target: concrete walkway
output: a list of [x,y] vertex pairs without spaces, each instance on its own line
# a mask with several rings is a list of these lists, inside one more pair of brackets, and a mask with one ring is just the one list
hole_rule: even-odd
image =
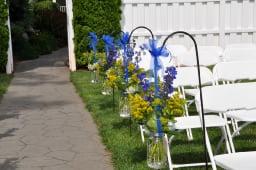
[[67,58],[67,49],[62,49],[50,55],[43,56],[36,60],[20,63],[8,91],[4,96],[0,105],[0,170],[104,170],[113,169],[110,159],[110,155],[105,149],[99,138],[97,129],[89,113],[85,112],[84,105],[69,80],[69,72],[68,68],[64,66],[64,62]]

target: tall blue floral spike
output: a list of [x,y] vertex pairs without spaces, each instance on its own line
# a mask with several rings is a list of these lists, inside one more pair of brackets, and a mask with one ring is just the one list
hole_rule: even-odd
[[114,42],[114,38],[108,35],[103,35],[102,40],[103,40],[105,44],[106,58],[108,66],[109,67],[111,67],[118,57],[118,55]]
[[133,55],[132,53],[132,56],[130,50],[131,50],[128,46],[129,42],[129,38],[130,34],[127,32],[125,33],[123,33],[117,43],[121,48],[123,51],[123,58],[124,74],[124,78],[127,85],[128,83],[128,64],[131,59]]
[[93,55],[93,61],[95,64],[96,60],[96,56],[97,48],[98,40],[97,36],[95,32],[91,32],[89,33],[90,43],[90,48],[92,48],[94,54]]

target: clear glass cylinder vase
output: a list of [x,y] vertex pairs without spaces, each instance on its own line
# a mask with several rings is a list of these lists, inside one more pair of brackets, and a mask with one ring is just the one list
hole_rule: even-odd
[[149,137],[147,144],[147,163],[148,167],[152,168],[153,169],[161,169],[165,167],[167,162],[167,155],[165,146],[163,138],[163,135],[155,134]]
[[96,70],[92,70],[94,71],[91,71],[91,83],[98,83],[99,81],[99,75],[97,71]]
[[119,111],[120,117],[125,118],[129,118],[131,116],[130,112],[128,97],[126,96],[122,96],[121,98],[120,96],[119,105]]

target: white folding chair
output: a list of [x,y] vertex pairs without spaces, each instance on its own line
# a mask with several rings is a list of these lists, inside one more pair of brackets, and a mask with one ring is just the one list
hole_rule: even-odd
[[181,55],[183,55],[183,54],[188,52],[188,50],[184,45],[176,44],[167,44],[166,47],[170,52],[172,57],[172,61],[171,64],[177,66],[179,66],[180,65],[179,60],[178,60]]
[[[216,112],[223,113],[225,120],[227,120],[225,116],[225,112],[236,109],[242,109],[247,110],[252,109],[256,107],[256,96],[251,93],[256,91],[256,83],[255,82],[251,83],[242,83],[230,84],[215,86],[202,87],[203,97],[204,113],[212,112]],[[222,155],[218,155],[214,157],[215,161],[217,165],[223,168],[230,169],[254,169],[255,167],[254,163],[249,162],[255,160],[255,156],[256,156],[255,152],[245,152],[235,153],[235,150],[232,138],[229,129],[228,125],[226,123],[226,128],[229,141],[232,153]],[[196,97],[197,104],[199,100],[199,94]],[[198,106],[197,109],[201,109]]]
[[256,44],[252,43],[233,43],[235,44],[230,44],[226,45],[226,49],[231,48],[249,48],[253,47],[256,48]]
[[252,151],[248,152],[241,152],[229,154],[218,155],[214,157],[216,164],[221,167],[225,169],[240,170],[255,170],[256,168],[256,151]]
[[[202,128],[202,125],[201,112],[199,112],[199,115],[195,116],[178,117],[174,119],[176,121],[174,125],[171,125],[171,128],[179,131],[189,129],[187,128],[193,129],[198,128]],[[205,122],[206,128],[220,128],[222,132],[222,136],[225,140],[226,144],[226,148],[229,154],[231,151],[229,142],[226,127],[227,125],[226,120],[217,115],[205,115]],[[174,137],[175,136],[171,136],[168,140],[168,138],[166,134],[165,139],[167,144],[167,154],[169,169],[171,170],[175,168],[188,167],[204,166],[206,164],[204,163],[198,163],[180,164],[176,164],[172,162],[171,153],[170,149],[172,148],[172,144]],[[216,165],[214,159],[213,153],[212,151],[210,142],[207,131],[206,132],[206,146],[208,154],[210,159],[210,163],[209,163],[212,167],[212,169],[217,170]]]
[[252,45],[248,45],[244,44],[246,45],[236,45],[225,48],[224,52],[223,53],[223,60],[226,61],[239,61],[252,60],[256,60],[256,46]]
[[[254,61],[242,61],[224,62],[216,64],[214,68],[213,67],[213,72],[214,80],[216,84],[219,84],[219,82],[222,82],[222,84],[228,84],[233,83],[240,80],[252,80],[256,79],[256,60]],[[233,111],[228,114],[227,115],[228,118],[231,118],[231,122],[233,127],[233,130],[236,131],[239,129],[237,121],[243,121],[245,120],[240,117],[240,119],[234,119],[232,118],[232,114],[239,114],[240,111],[238,109],[237,111]],[[235,133],[239,135],[239,131]],[[245,117],[245,114],[241,114],[241,116],[244,115]],[[246,116],[245,119],[247,119]]]
[[[174,81],[174,87],[178,89],[178,90],[182,95],[184,99],[188,99],[186,98],[186,94],[187,94],[191,96],[195,96],[198,91],[198,77],[196,76],[197,74],[197,67],[178,67],[177,70],[177,75],[175,80]],[[211,72],[208,68],[204,67],[200,67],[202,85],[212,85],[213,83],[213,77]],[[188,103],[184,106],[185,108],[185,115],[188,116],[189,116],[189,114],[188,107],[192,104],[194,100],[187,100]],[[188,129],[187,131],[187,135],[189,140],[193,140],[193,137],[191,129]]]
[[[212,46],[201,46],[201,51],[199,47],[198,51],[200,60],[200,65],[203,66],[209,66],[214,65],[219,62],[221,61],[221,55],[222,51],[220,48]],[[194,48],[191,48],[188,52],[184,53],[179,56],[178,57],[179,64],[182,66],[195,66],[197,65],[196,60],[196,56]],[[207,49],[208,47],[208,51]]]

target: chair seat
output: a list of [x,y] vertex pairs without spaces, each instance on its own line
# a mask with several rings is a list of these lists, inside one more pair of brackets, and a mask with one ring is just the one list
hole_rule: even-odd
[[226,112],[227,117],[235,119],[239,121],[251,122],[255,122],[256,120],[256,110],[234,110],[236,111],[232,111]]
[[241,152],[229,154],[218,155],[214,157],[215,160],[217,165],[225,169],[240,170],[256,170],[256,151],[252,151],[250,152]]
[[185,93],[191,96],[196,96],[199,91],[198,89],[185,89]]
[[[175,129],[180,130],[191,128],[201,128],[202,126],[201,121],[199,116],[187,116],[185,117],[179,117],[175,118],[176,121],[174,127],[175,125]],[[218,127],[225,126],[225,120],[222,118],[216,115],[205,115],[205,123],[206,127]]]

